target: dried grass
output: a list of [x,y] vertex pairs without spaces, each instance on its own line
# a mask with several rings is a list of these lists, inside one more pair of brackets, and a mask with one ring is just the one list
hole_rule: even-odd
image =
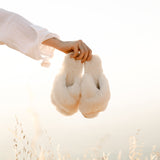
[[[13,147],[15,151],[15,160],[70,160],[72,159],[70,155],[69,154],[65,155],[63,155],[60,151],[60,146],[59,144],[56,148],[56,153],[54,153],[53,141],[51,137],[48,135],[46,130],[44,131],[44,135],[47,137],[48,141],[47,145],[49,146],[48,148],[41,145],[35,144],[34,138],[33,140],[29,140],[23,129],[22,124],[16,117],[16,124],[14,130]],[[131,160],[142,160],[142,156],[143,150],[144,145],[138,141],[137,137],[139,134],[140,130],[137,130],[136,136],[134,136],[130,137],[129,142],[129,150],[128,159]],[[105,153],[104,151],[101,157],[98,156],[98,151],[100,147],[99,144],[97,149],[93,148],[95,149],[95,154],[91,155],[90,156],[89,158],[87,154],[84,154],[83,156],[83,160],[110,160],[110,154],[112,153]],[[156,150],[156,146],[153,146],[150,156],[151,157],[145,157],[145,159],[143,160],[160,160],[160,152],[157,152]],[[117,160],[122,160],[122,153],[120,150],[117,156]],[[78,157],[76,160],[80,160]],[[33,142],[34,140],[34,144],[33,146]]]

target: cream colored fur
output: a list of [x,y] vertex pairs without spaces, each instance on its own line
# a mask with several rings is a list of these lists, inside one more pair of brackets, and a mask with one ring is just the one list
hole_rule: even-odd
[[108,102],[110,98],[110,91],[108,81],[103,73],[102,65],[101,62],[100,58],[96,55],[93,55],[92,60],[84,63],[84,73],[81,84],[81,97],[79,107],[80,112],[87,118],[92,118],[97,116],[99,112],[101,112],[105,110],[107,106]]
[[63,64],[63,66],[60,73],[55,78],[52,91],[51,96],[52,103],[56,106],[56,109],[60,112],[65,115],[71,115],[77,112],[80,98],[80,87],[81,77],[83,66],[81,62],[72,58],[70,58],[70,54],[67,54],[65,58]]

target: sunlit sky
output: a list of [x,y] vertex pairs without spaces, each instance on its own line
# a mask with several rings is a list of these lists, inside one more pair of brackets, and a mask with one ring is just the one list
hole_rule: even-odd
[[[41,68],[40,61],[36,61],[16,51],[5,46],[0,46],[0,72],[1,76],[0,91],[0,129],[1,127],[0,147],[2,150],[7,151],[12,155],[11,139],[12,135],[9,130],[14,126],[14,115],[17,115],[24,125],[26,129],[33,126],[32,116],[28,110],[36,112],[39,118],[41,127],[47,130],[50,135],[55,139],[55,143],[60,145],[64,152],[69,152],[74,155],[81,154],[89,148],[94,147],[104,136],[108,135],[106,142],[103,147],[106,152],[110,152],[126,149],[129,136],[135,135],[137,129],[141,129],[141,138],[146,147],[145,150],[151,150],[153,144],[160,145],[159,138],[160,140],[160,107],[160,36],[160,1],[156,0],[136,0],[132,1],[128,0],[111,0],[113,1],[101,0],[96,1],[86,0],[77,1],[71,0],[47,0],[43,1],[31,0],[24,1],[20,0],[8,1],[10,0],[0,1],[1,8],[18,13],[33,23],[42,27],[46,28],[50,31],[59,35],[62,40],[75,40],[82,39],[92,50],[94,54],[98,54],[101,58],[104,72],[109,81],[111,92],[111,99],[106,111],[100,114],[97,118],[87,120],[79,113],[70,117],[66,117],[57,112],[50,101],[50,94],[54,77],[58,73],[65,54],[56,50],[53,58],[51,68]],[[0,157],[4,159],[9,159],[12,157],[1,152]]]

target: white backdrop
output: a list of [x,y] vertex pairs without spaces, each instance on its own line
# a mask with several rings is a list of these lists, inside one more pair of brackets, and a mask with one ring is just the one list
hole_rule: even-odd
[[64,54],[56,50],[55,55],[52,61],[52,66],[48,69],[42,68],[39,62],[31,59],[18,52],[4,46],[0,46],[0,72],[1,76],[0,91],[0,126],[1,130],[0,143],[0,149],[6,152],[0,152],[0,159],[12,159],[13,153],[11,142],[13,136],[9,130],[14,126],[14,115],[16,114],[23,123],[27,133],[27,129],[34,125],[30,115],[27,109],[32,108],[39,116],[41,127],[46,129],[53,138],[56,144],[59,144],[64,152],[68,152],[74,156],[81,155],[91,148],[96,146],[103,137],[106,137],[101,150],[105,152],[117,153],[121,148],[122,154],[126,154],[128,150],[128,140],[129,136],[135,135],[137,128],[141,130],[141,139],[144,143],[144,151],[147,155],[151,150],[153,145],[160,145],[160,120],[159,116],[160,112],[159,105],[160,107],[160,71],[160,46],[160,1],[156,0],[111,0],[113,1],[101,0],[96,1],[86,0],[77,1],[71,0],[51,0],[40,1],[27,0],[29,1],[16,0],[12,1],[6,0],[0,2],[2,8],[15,12],[23,16],[33,23],[41,26],[59,35],[62,40],[73,40],[82,39],[92,49],[93,54],[97,54],[101,57],[105,74],[109,80],[111,91],[111,99],[107,110],[94,119],[89,120],[84,118],[78,113],[71,117],[64,117],[57,112],[50,102],[50,93],[54,77],[58,71],[64,58]]

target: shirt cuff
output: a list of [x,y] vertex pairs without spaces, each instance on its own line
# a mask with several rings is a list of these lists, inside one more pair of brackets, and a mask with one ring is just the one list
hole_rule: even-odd
[[37,43],[38,47],[38,48],[36,47],[38,50],[34,52],[37,52],[37,54],[35,54],[35,59],[43,60],[42,61],[41,66],[45,67],[49,67],[50,65],[49,58],[50,60],[53,56],[53,55],[55,48],[53,47],[42,44],[42,42],[51,38],[55,38],[53,37],[60,39],[60,37],[56,34],[49,32],[48,30],[41,27],[35,25],[31,25],[31,26],[37,33],[38,39],[37,37],[38,41]]

